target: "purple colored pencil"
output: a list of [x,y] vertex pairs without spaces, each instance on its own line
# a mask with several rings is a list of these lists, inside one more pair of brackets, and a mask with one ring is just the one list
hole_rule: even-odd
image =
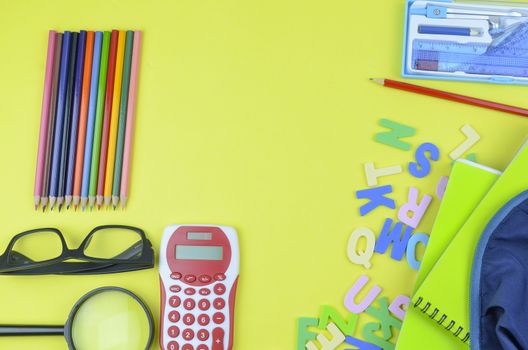
[[86,40],[86,31],[80,31],[76,57],[75,76],[71,124],[71,128],[68,153],[66,181],[65,202],[66,207],[69,208],[72,200],[74,179],[75,163],[77,144],[78,137],[79,115],[82,91],[83,73],[85,52]]

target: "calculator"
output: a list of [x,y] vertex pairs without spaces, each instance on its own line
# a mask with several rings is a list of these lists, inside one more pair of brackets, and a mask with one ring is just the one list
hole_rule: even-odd
[[159,267],[161,296],[160,325],[160,346],[162,350],[231,350],[233,345],[234,316],[235,298],[239,274],[239,249],[237,233],[233,227],[210,225],[173,225],[165,228],[161,242]]

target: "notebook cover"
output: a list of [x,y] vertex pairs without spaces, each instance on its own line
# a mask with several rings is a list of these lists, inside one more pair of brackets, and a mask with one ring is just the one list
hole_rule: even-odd
[[[488,168],[470,161],[460,159],[455,162],[449,177],[449,181],[440,206],[418,274],[415,290],[418,288],[429,272],[440,255],[480,201],[485,195],[499,176],[500,172],[494,169]],[[426,319],[420,310],[411,306],[407,311],[397,343],[396,350],[411,350],[420,348],[424,344],[428,344],[428,349],[432,350],[457,349],[466,349],[466,346],[454,337],[447,336],[444,331]]]
[[469,345],[469,286],[473,259],[478,241],[487,224],[499,209],[505,205],[510,199],[528,188],[528,149],[525,143],[504,172],[497,180],[472,213],[438,260],[412,298],[411,306],[417,308],[426,315],[425,319],[441,329],[443,328],[456,336],[463,342]]

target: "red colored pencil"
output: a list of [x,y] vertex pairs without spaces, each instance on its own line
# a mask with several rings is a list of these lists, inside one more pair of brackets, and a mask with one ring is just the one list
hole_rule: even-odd
[[461,103],[467,104],[499,111],[519,115],[524,117],[528,117],[528,109],[513,106],[485,100],[458,94],[443,91],[424,87],[416,85],[393,80],[374,78],[370,80],[381,85],[388,87],[434,97],[448,100]]
[[100,208],[102,204],[104,196],[104,184],[105,180],[108,146],[109,133],[111,112],[114,86],[116,62],[116,56],[119,30],[113,30],[111,34],[110,48],[109,57],[106,88],[104,111],[104,115],[102,129],[102,134],[100,150],[100,154],[98,174],[97,194],[96,196],[98,208]]

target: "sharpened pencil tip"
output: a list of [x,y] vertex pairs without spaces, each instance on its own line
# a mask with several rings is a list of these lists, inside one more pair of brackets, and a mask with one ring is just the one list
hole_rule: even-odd
[[42,211],[45,212],[46,208],[45,204],[42,208]]
[[36,203],[34,207],[35,209],[36,212],[38,210],[38,206]]
[[380,85],[384,85],[385,83],[385,79],[379,78],[369,78],[369,80]]
[[59,213],[60,212],[62,208],[62,204],[59,204],[58,209]]

